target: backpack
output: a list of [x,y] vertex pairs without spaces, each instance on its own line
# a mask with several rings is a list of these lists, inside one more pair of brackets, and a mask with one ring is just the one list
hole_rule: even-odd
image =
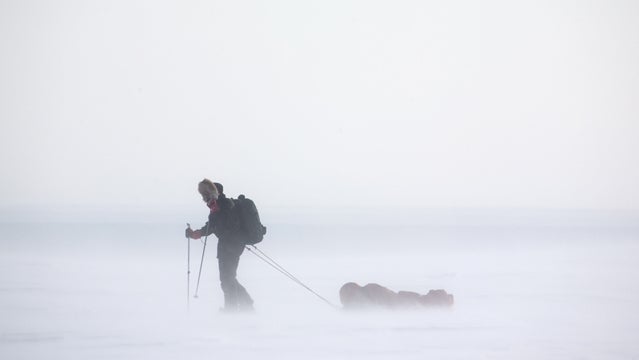
[[262,241],[264,236],[266,233],[266,228],[261,224],[259,214],[254,202],[243,195],[241,195],[234,201],[240,225],[240,230],[243,236],[244,243],[248,245],[253,245]]

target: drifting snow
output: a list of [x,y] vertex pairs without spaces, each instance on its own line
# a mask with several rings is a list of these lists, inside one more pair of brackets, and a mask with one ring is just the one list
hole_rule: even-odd
[[[445,310],[348,312],[335,310],[246,252],[242,257],[238,276],[256,301],[256,313],[233,316],[218,313],[223,299],[218,285],[214,246],[207,247],[199,299],[191,299],[187,309],[186,282],[186,245],[180,225],[2,225],[0,235],[0,359],[193,359],[214,357],[300,359],[367,359],[386,358],[419,359],[483,358],[498,359],[632,358],[639,356],[639,316],[635,306],[639,301],[639,244],[636,230],[578,230],[531,228],[472,228],[378,229],[365,232],[269,226],[269,236],[260,247],[295,275],[332,302],[339,303],[339,287],[348,281],[377,282],[393,288],[420,291],[443,288],[455,295],[455,306]],[[192,242],[191,287],[193,291],[202,245]]]

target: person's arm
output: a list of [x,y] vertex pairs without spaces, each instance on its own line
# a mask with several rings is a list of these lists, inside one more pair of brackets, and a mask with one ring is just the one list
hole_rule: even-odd
[[192,230],[189,225],[185,231],[185,236],[188,238],[194,239],[196,240],[201,238],[202,234],[203,233],[199,230]]
[[199,239],[203,236],[207,236],[214,232],[214,226],[210,226],[209,224],[213,223],[212,214],[209,216],[209,220],[201,229],[195,230],[193,230],[189,227],[187,228],[185,233],[186,237],[193,239]]
[[[210,205],[211,212],[209,214],[207,223],[201,228],[197,230],[188,232],[191,229],[187,229],[187,237],[198,239],[202,236],[208,236],[212,234],[217,232],[218,224],[226,222],[222,219],[227,217],[226,213],[221,215],[222,210],[216,202],[212,206]],[[228,203],[225,202],[222,206],[226,209],[228,207]]]
[[201,229],[194,231],[200,234],[200,236],[208,236],[214,232],[214,228],[216,228],[212,225],[209,225],[213,223],[212,218],[210,215],[209,220]]
[[209,215],[207,223],[201,228],[200,229],[195,231],[194,233],[199,234],[201,238],[201,236],[208,236],[213,233],[215,232],[217,222],[218,218],[218,213],[216,212],[211,212]]

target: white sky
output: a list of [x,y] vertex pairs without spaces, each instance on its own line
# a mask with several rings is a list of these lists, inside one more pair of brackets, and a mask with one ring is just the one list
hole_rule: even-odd
[[639,3],[632,1],[180,1],[0,1],[0,164],[2,171],[0,199],[5,212],[20,208],[47,207],[172,209],[201,204],[195,186],[204,176],[223,183],[229,195],[248,194],[263,206],[288,208],[375,207],[383,206],[438,207],[639,209]]

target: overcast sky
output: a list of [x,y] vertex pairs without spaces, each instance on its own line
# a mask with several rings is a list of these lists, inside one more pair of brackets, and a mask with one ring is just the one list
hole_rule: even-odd
[[0,164],[2,171],[0,199],[4,213],[30,208],[123,209],[183,209],[202,205],[195,188],[204,176],[223,183],[231,197],[244,192],[266,208],[413,207],[639,209],[639,2],[633,1],[65,1],[0,0]]

